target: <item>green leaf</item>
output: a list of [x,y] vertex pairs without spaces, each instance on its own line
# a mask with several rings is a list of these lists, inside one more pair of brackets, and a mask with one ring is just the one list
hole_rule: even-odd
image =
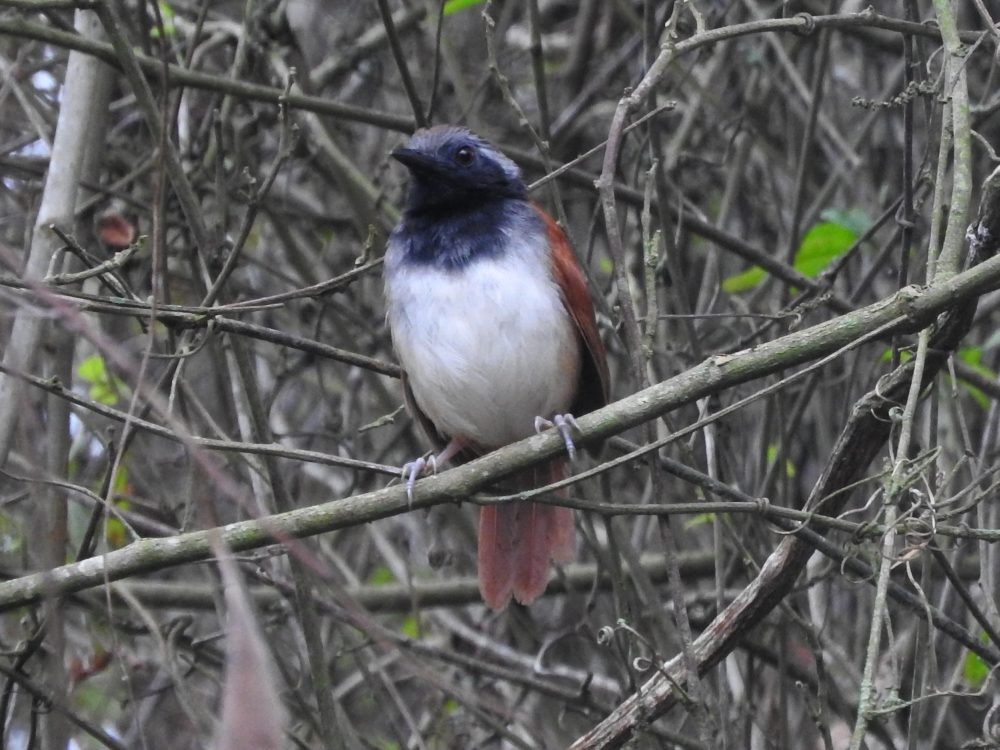
[[968,365],[975,369],[984,371],[983,374],[990,373],[989,369],[981,364],[982,356],[982,350],[978,347],[961,347],[958,353],[959,358]]
[[[991,380],[996,380],[996,375],[992,370],[981,363],[982,357],[982,349],[978,347],[963,347],[957,352],[959,359],[979,374]],[[990,398],[979,388],[964,382],[960,382],[960,386],[967,391],[981,408],[988,409],[990,405]]]
[[[844,224],[827,221],[815,225],[807,232],[794,257],[793,267],[805,276],[815,277],[828,265],[853,245],[859,234],[851,227]],[[765,271],[757,265],[742,273],[729,277],[722,282],[723,291],[732,294],[751,290],[757,287],[766,277]]]
[[400,628],[400,632],[404,635],[415,639],[419,637],[419,625],[415,616],[407,616],[404,620]]
[[77,374],[79,378],[89,385],[89,397],[94,401],[107,405],[115,405],[118,401],[119,395],[125,388],[123,381],[108,372],[103,358],[99,355],[92,355],[85,358],[77,367]]
[[834,223],[851,230],[858,236],[867,231],[872,224],[872,220],[864,210],[859,208],[843,209],[827,208],[820,213],[820,217],[823,221]]
[[765,270],[757,266],[754,266],[746,271],[737,275],[729,277],[722,282],[723,291],[732,294],[747,291],[757,287],[762,282],[766,276]]
[[[158,4],[163,24],[163,29],[166,36],[171,37],[176,36],[176,25],[174,21],[175,12],[168,2],[159,2]],[[160,32],[159,27],[153,27],[150,31],[151,38],[159,38]]]
[[[882,362],[890,362],[892,358],[892,348],[887,348],[881,353],[879,361]],[[907,350],[900,350],[900,362],[904,363],[910,360],[914,354]]]
[[[963,663],[963,677],[968,686],[974,689],[979,688],[988,677],[990,670],[989,666],[976,654],[970,651],[966,651]],[[985,643],[989,642],[987,637],[984,632],[979,639]]]
[[443,15],[447,16],[462,10],[464,10],[484,3],[484,0],[447,0],[444,5],[443,11]]
[[106,368],[103,358],[98,355],[91,355],[83,360],[78,366],[77,370],[77,374],[82,380],[91,385],[100,382],[104,382],[107,377]]
[[[125,495],[129,494],[128,473],[128,467],[123,464],[119,464],[114,478],[112,487],[114,495]],[[125,507],[128,507],[127,501]]]
[[830,222],[824,222],[811,228],[804,237],[795,257],[794,268],[807,277],[814,277],[830,263],[851,247],[857,238],[857,234],[848,227]]
[[95,684],[91,681],[86,681],[72,689],[72,700],[74,708],[87,714],[95,714],[102,717],[107,716],[112,702],[106,685]]
[[[772,444],[767,447],[766,454],[766,461],[769,465],[776,460],[778,452],[778,448],[777,444]],[[793,478],[796,476],[796,472],[794,464],[786,457],[785,464],[786,477]]]
[[685,530],[693,528],[713,522],[715,517],[715,513],[704,513],[693,516],[684,523],[684,528]]
[[395,577],[391,571],[387,566],[379,566],[373,570],[368,579],[368,583],[372,585],[387,585],[395,582]]
[[121,549],[128,541],[128,534],[121,520],[116,517],[106,518],[105,533],[105,539],[110,549]]

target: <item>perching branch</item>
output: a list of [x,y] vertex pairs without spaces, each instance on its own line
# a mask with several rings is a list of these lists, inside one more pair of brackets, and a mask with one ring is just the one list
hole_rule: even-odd
[[[697,366],[578,419],[583,443],[610,437],[705,396],[829,354],[880,327],[886,327],[886,334],[911,332],[931,323],[938,314],[1000,287],[1000,257],[995,256],[969,270],[922,290],[910,287],[883,301],[733,355],[712,357]],[[410,505],[404,487],[397,485],[261,519],[229,524],[219,529],[227,546],[236,551],[258,548],[284,537],[301,538],[362,524],[413,510],[461,500],[507,476],[559,454],[564,449],[561,436],[550,432],[519,441],[450,471],[419,481]],[[209,541],[212,530],[187,533],[173,538],[143,540],[96,558],[0,583],[0,612],[35,601],[45,596],[79,591],[110,581],[204,559],[210,555]],[[994,248],[1000,228],[984,227],[982,231]],[[862,460],[852,455],[854,469]]]

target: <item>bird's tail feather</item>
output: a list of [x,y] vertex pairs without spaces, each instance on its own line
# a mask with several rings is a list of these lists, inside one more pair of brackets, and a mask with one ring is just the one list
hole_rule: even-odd
[[[513,596],[521,604],[529,604],[545,591],[548,578],[550,561],[568,563],[574,555],[574,530],[572,510],[568,508],[532,502],[515,501],[507,504],[484,506],[480,509],[478,551],[479,584],[483,599],[490,608],[500,611]],[[516,486],[522,489],[534,488],[564,478],[566,471],[565,460],[560,459],[530,471],[515,480]]]

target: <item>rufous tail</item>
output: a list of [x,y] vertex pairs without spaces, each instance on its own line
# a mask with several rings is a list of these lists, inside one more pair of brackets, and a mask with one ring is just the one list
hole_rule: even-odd
[[[493,610],[502,610],[513,596],[520,604],[530,604],[544,591],[548,582],[550,561],[566,563],[572,559],[575,551],[572,509],[527,501],[516,501],[504,504],[480,507],[478,539],[478,570],[480,591],[484,602]],[[565,460],[557,460],[546,466],[538,467],[515,480],[517,487],[529,489],[562,479],[566,472]]]

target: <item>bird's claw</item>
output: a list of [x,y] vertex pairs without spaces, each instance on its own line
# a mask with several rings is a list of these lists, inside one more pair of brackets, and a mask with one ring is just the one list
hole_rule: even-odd
[[420,477],[429,473],[433,474],[437,474],[437,458],[432,454],[420,457],[413,461],[408,462],[402,467],[401,474],[401,478],[405,481],[408,504],[412,509],[413,497],[413,491],[416,480]]
[[550,420],[540,416],[535,418],[534,426],[536,433],[540,433],[545,429],[556,429],[562,438],[570,461],[574,461],[576,457],[576,448],[571,433],[571,429],[580,430],[574,415],[568,414],[557,414]]

